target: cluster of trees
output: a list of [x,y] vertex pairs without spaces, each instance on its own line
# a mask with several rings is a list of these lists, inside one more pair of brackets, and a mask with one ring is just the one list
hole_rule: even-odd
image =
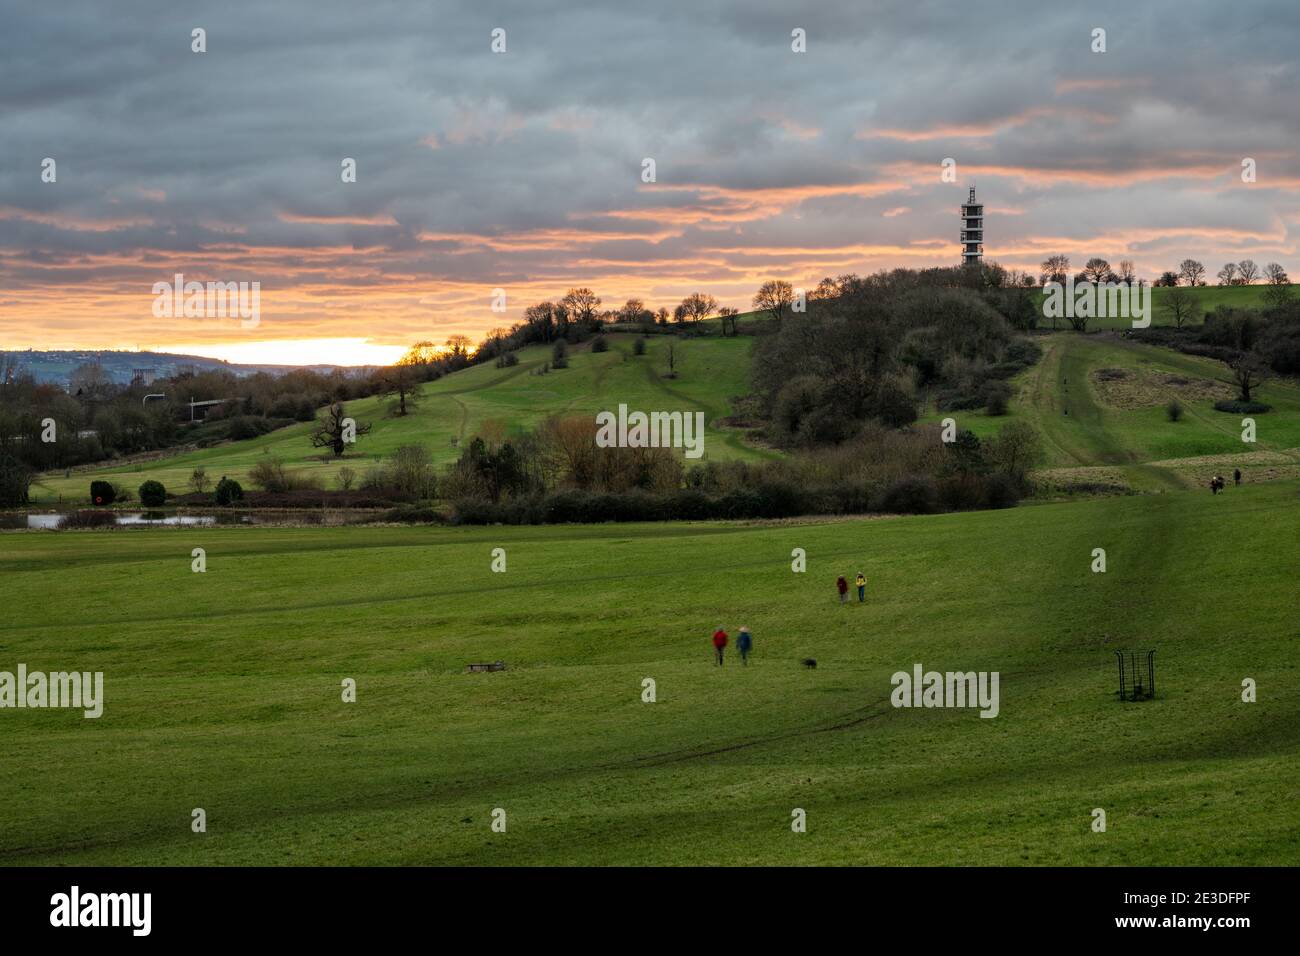
[[[1082,270],[1073,276],[1075,284],[1090,283],[1106,283],[1130,285],[1139,285],[1143,282],[1137,276],[1134,263],[1127,259],[1121,260],[1113,269],[1109,260],[1099,257],[1093,257],[1086,262]],[[1064,285],[1070,276],[1071,262],[1068,256],[1061,254],[1055,254],[1046,258],[1040,265],[1039,284],[1044,285],[1050,282]]]
[[843,445],[809,451],[789,459],[759,463],[709,462],[684,468],[680,459],[667,449],[597,448],[591,419],[551,419],[539,430],[496,443],[477,437],[439,483],[439,495],[453,501],[453,519],[462,523],[532,523],[730,518],[776,518],[796,515],[870,512],[921,513],[1014,505],[1028,487],[1028,474],[1042,454],[1036,431],[1024,423],[1012,423],[993,440],[982,442],[970,432],[960,432],[955,442],[943,443],[938,427],[898,430],[872,423]]
[[768,422],[768,439],[781,445],[806,447],[846,441],[872,420],[894,428],[913,423],[925,394],[935,395],[944,409],[986,406],[994,413],[1005,411],[1006,379],[1038,359],[1038,348],[1014,333],[1032,326],[1023,313],[1033,281],[994,265],[952,269],[896,270],[865,277],[850,275],[824,279],[809,295],[805,311],[776,310],[780,290],[774,290],[773,311],[781,318],[763,329],[754,349],[753,382],[761,416]]
[[[1237,286],[1250,285],[1262,279],[1269,287],[1264,299],[1271,305],[1279,303],[1289,296],[1290,279],[1284,267],[1276,262],[1270,262],[1262,268],[1252,259],[1247,258],[1237,262],[1227,262],[1217,274],[1218,286]],[[1088,260],[1082,270],[1074,276],[1074,283],[1079,284],[1084,282],[1141,285],[1145,281],[1137,277],[1132,260],[1121,260],[1115,269],[1105,258],[1095,257]],[[1186,258],[1178,265],[1177,269],[1164,271],[1153,283],[1154,287],[1169,288],[1183,287],[1194,288],[1207,285],[1208,270],[1203,263],[1192,258]],[[1058,254],[1047,257],[1040,265],[1040,284],[1054,282],[1064,285],[1070,273],[1071,264],[1068,256]]]

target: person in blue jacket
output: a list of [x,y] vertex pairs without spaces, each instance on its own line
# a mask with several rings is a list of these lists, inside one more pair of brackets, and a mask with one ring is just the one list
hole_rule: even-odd
[[752,636],[749,630],[746,626],[742,626],[739,631],[737,639],[737,647],[742,659],[742,664],[747,666],[747,659],[752,648],[753,642]]

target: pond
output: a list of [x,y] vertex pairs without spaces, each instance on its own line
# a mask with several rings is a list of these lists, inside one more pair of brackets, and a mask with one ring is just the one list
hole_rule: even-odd
[[[114,524],[120,526],[190,525],[199,526],[254,523],[254,519],[248,515],[235,514],[225,515],[184,515],[159,512],[97,512],[101,514],[112,514]],[[62,519],[67,517],[67,513],[0,513],[0,528],[58,529]]]

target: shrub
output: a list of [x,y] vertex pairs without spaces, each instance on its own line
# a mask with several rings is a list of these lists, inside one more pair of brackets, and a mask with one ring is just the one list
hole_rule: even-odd
[[1181,403],[1175,398],[1170,401],[1166,407],[1166,411],[1167,417],[1170,422],[1178,422],[1183,417],[1184,409]]
[[237,416],[230,419],[228,423],[227,435],[232,440],[244,440],[258,437],[270,431],[272,426],[267,419],[259,416]]
[[215,490],[215,500],[217,505],[227,506],[236,501],[241,501],[245,498],[242,486],[236,481],[223,476],[218,483]]
[[1014,507],[1020,501],[1020,489],[1016,480],[1010,475],[1003,473],[994,473],[985,478],[985,503],[988,508],[997,509]]
[[385,512],[378,520],[385,522],[398,523],[406,523],[441,524],[446,522],[446,518],[442,514],[431,507],[426,506],[404,505]]
[[603,353],[608,351],[608,344],[604,336],[597,336],[592,340],[591,349],[593,353]]
[[562,339],[555,341],[552,351],[552,359],[550,364],[550,368],[555,369],[565,369],[568,367],[567,348],[567,343]]
[[938,492],[934,481],[928,477],[906,477],[893,483],[884,491],[875,504],[875,510],[896,513],[930,514],[938,511]]
[[92,503],[96,505],[111,505],[116,498],[112,484],[106,481],[97,480],[91,482],[90,491],[90,498]]
[[645,355],[647,347],[646,340],[644,336],[634,339],[633,350],[633,354],[637,356],[641,356]]
[[1216,410],[1234,414],[1258,414],[1270,411],[1273,406],[1255,401],[1244,402],[1236,399],[1216,401],[1214,406]]
[[189,484],[195,493],[202,494],[206,493],[211,483],[206,474],[205,468],[201,466],[194,468],[189,480]]
[[161,483],[155,480],[148,480],[140,485],[138,492],[141,504],[150,507],[157,507],[165,504],[167,496],[165,488]]
[[517,366],[519,363],[518,355],[512,351],[508,351],[500,354],[495,361],[496,368],[505,368]]
[[119,482],[113,481],[111,483],[114,499],[116,503],[125,503],[132,500],[132,492]]
[[249,472],[250,481],[267,492],[284,492],[308,490],[320,490],[322,486],[320,481],[317,477],[286,469],[283,462],[279,458],[264,457]]
[[356,473],[350,466],[342,466],[337,473],[336,478],[340,489],[344,491],[350,491],[356,479]]
[[1007,414],[1008,404],[1013,390],[1005,381],[991,380],[984,383],[981,389],[981,396],[988,415],[993,416],[1000,416]]
[[6,453],[0,453],[0,507],[14,507],[28,504],[31,479],[31,472],[21,461]]

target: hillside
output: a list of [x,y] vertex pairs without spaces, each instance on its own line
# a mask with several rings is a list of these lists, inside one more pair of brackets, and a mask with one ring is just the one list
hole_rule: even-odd
[[[651,335],[645,356],[633,356],[633,335],[611,334],[609,352],[592,353],[589,345],[571,350],[570,368],[532,375],[551,359],[550,348],[538,346],[522,349],[518,366],[501,370],[487,362],[423,385],[414,411],[402,418],[392,414],[393,399],[374,397],[347,404],[349,414],[359,422],[372,422],[373,428],[342,461],[324,460],[308,439],[312,425],[299,423],[254,439],[132,464],[74,471],[70,479],[59,473],[47,473],[32,491],[37,505],[86,500],[91,477],[121,480],[132,489],[148,478],[161,481],[171,491],[183,492],[192,470],[201,465],[214,480],[224,474],[244,481],[248,471],[263,455],[272,455],[319,477],[332,488],[339,468],[345,464],[358,473],[402,444],[422,443],[439,465],[455,460],[461,450],[451,443],[472,437],[486,422],[497,422],[509,432],[534,426],[551,414],[591,414],[626,403],[630,409],[704,411],[707,424],[705,459],[759,459],[776,453],[748,444],[740,432],[720,426],[716,421],[730,414],[733,399],[748,392],[750,337],[685,339]],[[667,379],[667,349],[674,348],[678,378]]]
[[[159,529],[105,533],[5,533],[0,570],[12,593],[41,597],[12,603],[0,630],[6,662],[104,671],[107,705],[97,721],[66,711],[8,710],[0,782],[0,862],[7,864],[504,864],[1295,865],[1300,859],[1293,795],[1300,786],[1300,698],[1285,691],[1293,682],[1300,481],[1190,492],[926,517],[798,523],[511,528]],[[891,673],[925,668],[1000,672],[1000,714],[890,707]],[[1115,649],[1156,647],[1157,699],[1137,704],[1116,701]],[[757,647],[751,666],[712,666],[708,635],[718,626],[750,625]],[[870,580],[868,603],[838,604],[833,579],[863,569]],[[467,662],[502,660],[503,673],[464,674]],[[193,547],[207,549],[207,574],[190,573]],[[807,834],[790,832],[792,808],[807,810]],[[1240,701],[1244,677],[1258,681],[1259,703]],[[208,833],[190,832],[192,808],[207,811]],[[489,832],[494,807],[508,812],[507,833]],[[790,553],[807,549],[808,573],[791,573]],[[1088,569],[1096,547],[1110,556],[1105,575]],[[492,574],[489,555],[506,549],[508,572]],[[357,702],[341,703],[342,679],[357,681]],[[1095,807],[1107,812],[1107,833],[1089,831]],[[656,681],[657,702],[641,702],[644,677]]]
[[[1213,473],[1228,474],[1236,467],[1273,477],[1300,475],[1300,388],[1283,380],[1272,380],[1259,391],[1260,400],[1272,405],[1274,410],[1255,416],[1258,440],[1252,445],[1241,442],[1241,416],[1214,410],[1214,400],[1234,397],[1227,368],[1221,363],[1139,343],[1110,334],[1084,336],[1064,331],[1038,340],[1045,350],[1041,361],[1011,381],[1017,393],[1006,416],[990,417],[982,411],[939,412],[932,407],[924,420],[936,422],[948,416],[981,437],[993,434],[1010,421],[1022,419],[1033,425],[1044,439],[1045,457],[1041,478],[1048,482],[1088,482],[1147,491],[1202,486]],[[1166,405],[1176,398],[1185,410],[1179,422],[1168,421]]]

